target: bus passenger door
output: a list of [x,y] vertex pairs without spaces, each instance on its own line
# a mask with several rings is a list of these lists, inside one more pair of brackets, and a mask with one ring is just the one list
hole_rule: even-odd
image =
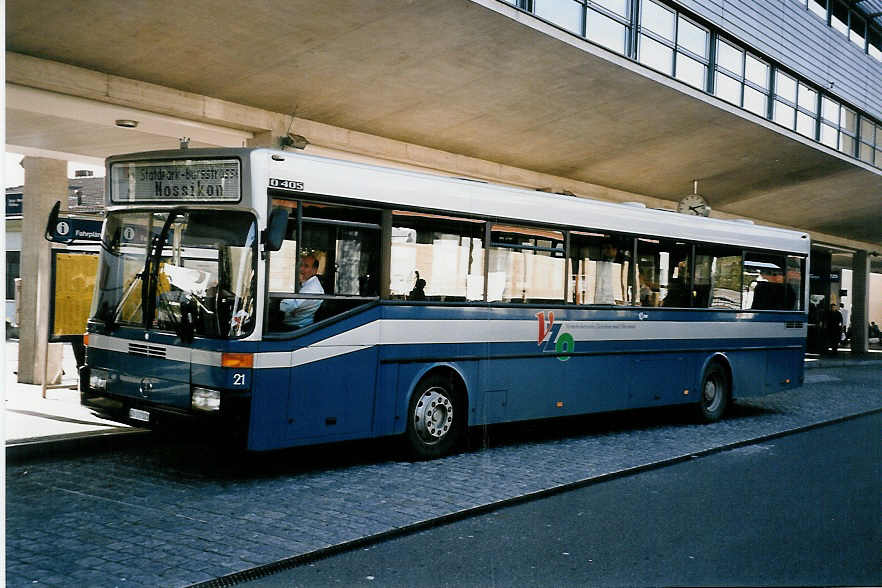
[[378,351],[376,346],[335,354],[343,350],[330,346],[317,348],[317,354],[329,357],[292,367],[290,377],[288,408],[289,438],[300,440],[325,439],[332,440],[368,436],[372,430],[373,420],[375,383]]

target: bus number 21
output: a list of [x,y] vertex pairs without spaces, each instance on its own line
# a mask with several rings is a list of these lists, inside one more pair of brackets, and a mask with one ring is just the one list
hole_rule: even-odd
[[233,376],[233,385],[236,386],[244,386],[245,384],[245,374],[243,373],[234,373]]

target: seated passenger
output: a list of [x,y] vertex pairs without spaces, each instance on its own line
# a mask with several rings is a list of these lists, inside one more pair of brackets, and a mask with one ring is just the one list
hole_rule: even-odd
[[[283,324],[286,328],[295,329],[307,326],[313,323],[315,313],[322,303],[322,299],[299,298],[295,299],[282,299],[278,307],[284,315]],[[314,254],[307,254],[302,257],[299,265],[300,293],[305,294],[324,294],[324,290],[317,275],[319,263]]]

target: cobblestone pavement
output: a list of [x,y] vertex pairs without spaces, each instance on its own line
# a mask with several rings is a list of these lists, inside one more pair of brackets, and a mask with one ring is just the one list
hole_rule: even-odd
[[645,411],[495,428],[473,440],[479,448],[443,459],[416,463],[389,461],[394,454],[386,443],[362,443],[280,452],[231,460],[194,441],[152,437],[143,446],[70,458],[49,459],[7,467],[7,585],[170,586],[186,586],[294,556],[463,511],[626,469],[882,408],[882,369],[878,366],[807,370],[804,388],[738,402],[727,419],[712,425],[692,425],[677,411]]

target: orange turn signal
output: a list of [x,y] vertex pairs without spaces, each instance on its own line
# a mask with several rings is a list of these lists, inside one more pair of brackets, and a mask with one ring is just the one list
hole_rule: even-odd
[[253,368],[253,353],[226,353],[226,352],[222,354],[222,367],[233,368]]
[[89,344],[89,334],[87,333],[83,335],[83,342],[84,346],[88,346]]

